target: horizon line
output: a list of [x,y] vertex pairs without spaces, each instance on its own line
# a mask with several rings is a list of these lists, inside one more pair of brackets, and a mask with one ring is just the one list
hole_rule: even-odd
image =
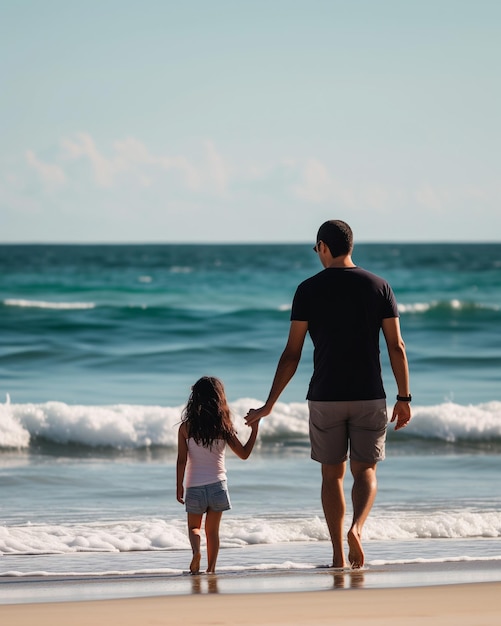
[[[170,245],[183,245],[187,246],[200,245],[238,246],[273,245],[311,245],[311,241],[216,241],[205,241],[199,240],[185,241],[74,241],[0,241],[0,246],[18,245],[49,246],[76,246],[97,245],[111,246]],[[501,244],[501,240],[469,240],[465,239],[449,240],[397,240],[395,239],[378,241],[377,240],[355,240],[354,247],[360,244],[369,245],[429,245],[433,244],[440,245],[451,245],[466,244],[470,245],[497,244]]]

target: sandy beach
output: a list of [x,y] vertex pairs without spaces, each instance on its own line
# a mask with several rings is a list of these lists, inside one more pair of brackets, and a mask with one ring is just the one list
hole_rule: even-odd
[[349,590],[288,593],[237,594],[210,594],[77,602],[69,602],[0,606],[0,623],[10,626],[42,626],[103,624],[124,626],[181,624],[185,626],[202,625],[299,625],[350,624],[350,626],[381,625],[454,624],[458,626],[498,626],[500,617],[499,601],[501,583],[478,583],[478,584],[389,589],[353,589]]
[[75,626],[108,624],[114,626],[172,625],[250,625],[320,626],[325,624],[378,625],[453,624],[457,626],[498,626],[500,617],[499,598],[501,591],[501,573],[498,560],[436,563],[376,567],[340,571],[325,567],[313,570],[245,573],[231,572],[200,576],[122,575],[64,577],[60,576],[6,577],[0,580],[0,624],[8,626]]

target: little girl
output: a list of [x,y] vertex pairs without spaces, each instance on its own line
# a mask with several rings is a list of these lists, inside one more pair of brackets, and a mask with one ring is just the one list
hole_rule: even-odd
[[[177,500],[186,506],[189,537],[193,553],[190,568],[192,574],[199,574],[201,555],[201,532],[202,520],[204,513],[208,564],[207,573],[214,573],[219,549],[219,527],[223,511],[231,508],[226,479],[225,458],[226,443],[240,459],[247,459],[252,451],[258,434],[258,422],[251,426],[251,433],[245,445],[240,442],[233,425],[223,385],[219,379],[212,377],[202,377],[193,385],[191,393],[183,413],[178,435],[177,480]],[[186,472],[186,494],[184,490],[185,470]]]

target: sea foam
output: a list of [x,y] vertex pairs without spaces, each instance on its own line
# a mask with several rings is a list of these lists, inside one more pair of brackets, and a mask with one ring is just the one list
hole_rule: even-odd
[[420,314],[435,311],[448,313],[453,312],[464,312],[469,313],[477,311],[483,311],[500,312],[500,307],[496,304],[479,303],[471,301],[464,301],[456,299],[452,299],[448,301],[438,301],[405,303],[398,302],[398,309],[401,314]]
[[7,299],[3,301],[5,306],[10,306],[26,308],[35,308],[61,310],[82,310],[95,308],[95,303],[91,302],[62,302],[44,301],[21,299]]
[[[171,407],[120,404],[96,406],[88,405],[72,405],[54,401],[45,403],[11,404],[8,398],[6,403],[0,405],[0,448],[27,449],[33,440],[42,440],[61,445],[76,445],[122,449],[138,449],[156,446],[175,448],[177,444],[177,429],[181,419],[183,406]],[[465,406],[449,402],[433,406],[417,406],[413,408],[413,419],[403,432],[406,437],[447,442],[480,442],[501,443],[501,401]],[[262,420],[260,431],[260,442],[285,443],[295,441],[308,442],[308,408],[306,403],[282,403],[278,402],[270,416]],[[261,401],[249,398],[242,398],[230,404],[238,434],[245,434],[247,429],[243,420],[249,409],[261,406]],[[389,437],[393,437],[393,428],[390,424]]]
[[[189,548],[184,518],[129,520],[72,524],[28,524],[8,526],[0,526],[0,554],[65,554],[83,552],[110,552],[165,551]],[[482,511],[461,509],[430,512],[393,511],[389,513],[374,511],[364,527],[365,541],[404,541],[426,539],[457,539],[496,538],[501,537],[501,511]],[[232,548],[254,545],[272,545],[303,542],[329,541],[329,535],[323,516],[313,515],[287,515],[283,514],[248,517],[228,516],[221,528],[221,548]]]

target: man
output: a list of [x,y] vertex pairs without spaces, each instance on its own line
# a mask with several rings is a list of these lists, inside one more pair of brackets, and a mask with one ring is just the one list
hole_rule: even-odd
[[353,520],[347,536],[349,550],[348,561],[352,568],[361,568],[364,564],[364,553],[361,540],[363,527],[373,505],[377,490],[376,465],[384,456],[387,422],[386,403],[379,356],[379,336],[382,329],[398,391],[391,421],[396,422],[395,431],[402,428],[411,420],[409,376],[405,346],[401,335],[396,301],[390,286],[383,279],[356,266],[352,261],[353,239],[351,228],[342,220],[330,220],[319,228],[315,248],[324,270],[300,284],[294,297],[288,341],[279,361],[268,399],[263,407],[249,410],[246,420],[249,425],[269,414],[280,395],[296,371],[308,331],[314,345],[314,369],[308,391],[309,423],[312,458],[321,463],[322,477],[321,500],[333,547],[333,568],[347,567],[343,544],[343,526],[345,511],[343,483],[349,451],[353,486],[352,490]]

